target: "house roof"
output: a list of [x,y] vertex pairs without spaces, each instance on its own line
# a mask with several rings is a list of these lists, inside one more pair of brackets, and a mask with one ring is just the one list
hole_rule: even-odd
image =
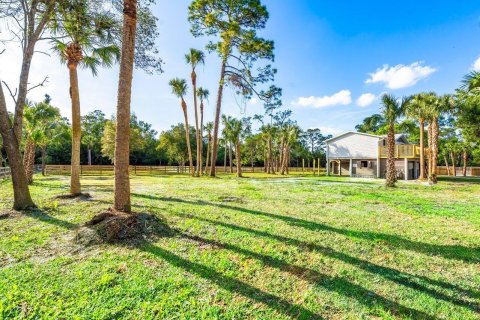
[[367,136],[379,139],[382,139],[382,136],[375,135],[366,133],[351,131],[347,131],[349,132],[346,132],[336,136],[329,139],[325,140],[326,143],[336,140],[344,136],[351,134],[355,134],[360,135]]

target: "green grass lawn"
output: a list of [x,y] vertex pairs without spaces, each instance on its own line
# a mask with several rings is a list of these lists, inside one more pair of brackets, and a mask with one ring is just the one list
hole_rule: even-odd
[[54,196],[67,192],[69,177],[37,177],[31,190],[40,210],[29,213],[11,212],[12,194],[10,181],[0,182],[0,212],[10,212],[10,217],[0,220],[0,318],[61,319],[318,319],[400,318],[423,319],[480,319],[480,179],[442,180],[435,188],[401,181],[396,189],[386,190],[381,181],[343,178],[307,177],[274,178],[257,174],[241,179],[225,176],[215,179],[178,176],[131,178],[134,211],[153,213],[163,220],[171,230],[139,246],[107,244],[84,246],[74,242],[76,228],[111,205],[113,181],[111,177],[83,177],[83,186],[93,197],[90,201],[54,200]]

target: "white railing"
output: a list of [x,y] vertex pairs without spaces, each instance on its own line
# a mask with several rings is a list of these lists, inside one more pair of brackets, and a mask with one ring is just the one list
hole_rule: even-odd
[[9,167],[0,167],[0,179],[6,179],[10,177],[11,175],[11,171]]

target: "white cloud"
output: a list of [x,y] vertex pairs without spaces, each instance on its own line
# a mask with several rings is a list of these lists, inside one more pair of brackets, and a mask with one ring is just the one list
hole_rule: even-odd
[[258,98],[253,97],[253,99],[252,97],[249,101],[250,105],[258,105],[260,101]]
[[317,97],[313,96],[307,97],[301,97],[294,101],[292,105],[303,107],[308,107],[321,108],[339,105],[348,105],[352,103],[351,92],[348,90],[342,90],[330,96]]
[[336,136],[346,131],[339,128],[329,127],[320,126],[319,128],[323,134],[330,134],[334,136]]
[[356,104],[361,107],[365,107],[372,104],[375,101],[376,97],[374,94],[370,93],[364,93],[356,100]]
[[472,67],[473,70],[479,72],[480,72],[480,56],[474,63]]
[[423,66],[421,62],[416,62],[409,65],[404,65],[400,64],[395,66],[384,65],[382,68],[378,68],[375,72],[369,74],[370,78],[366,80],[366,84],[375,83],[384,83],[388,89],[399,89],[413,86],[419,81],[426,78],[438,70],[429,66]]

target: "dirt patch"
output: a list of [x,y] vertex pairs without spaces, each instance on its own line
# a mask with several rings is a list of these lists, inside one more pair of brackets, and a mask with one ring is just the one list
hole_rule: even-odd
[[173,235],[173,232],[167,224],[160,218],[154,215],[145,213],[135,213],[129,214],[109,209],[109,210],[95,216],[83,226],[76,231],[75,242],[88,246],[89,245],[106,242],[111,243],[123,242],[129,244],[137,244],[150,238],[159,236],[163,237]]
[[88,193],[80,193],[82,194],[74,195],[69,194],[59,195],[54,198],[64,200],[74,199],[78,200],[87,201],[92,199],[92,196]]

